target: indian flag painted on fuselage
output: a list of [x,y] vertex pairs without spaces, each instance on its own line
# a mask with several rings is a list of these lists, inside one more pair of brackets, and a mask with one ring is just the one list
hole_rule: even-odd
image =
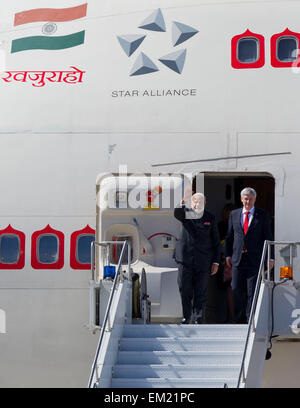
[[[38,35],[19,38],[12,41],[11,53],[14,53],[27,50],[39,49],[48,50],[59,50],[74,47],[84,43],[85,34],[85,30],[81,30],[81,31],[61,36],[54,36]],[[60,9],[54,9],[46,8],[23,11],[15,14],[14,22],[14,26],[18,26],[36,22],[67,22],[79,19],[85,17],[87,12],[87,3],[75,7]]]

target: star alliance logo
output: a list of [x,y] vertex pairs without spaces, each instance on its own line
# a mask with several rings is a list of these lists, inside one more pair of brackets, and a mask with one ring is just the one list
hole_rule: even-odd
[[[181,75],[184,67],[186,56],[186,48],[173,52],[172,52],[157,59],[168,68]],[[143,75],[159,71],[159,69],[155,63],[144,53],[140,52],[134,63],[130,72],[130,76]],[[198,30],[182,23],[173,21],[172,24],[172,41],[173,47],[175,47],[191,38],[198,33]],[[138,49],[147,37],[145,34],[127,34],[127,35],[116,36],[125,54],[129,57]],[[160,8],[149,15],[138,27],[139,28],[145,30],[166,33],[166,24]]]

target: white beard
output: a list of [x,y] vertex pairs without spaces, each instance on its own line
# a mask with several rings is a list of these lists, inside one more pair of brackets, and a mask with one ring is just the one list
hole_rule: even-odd
[[195,213],[196,218],[200,219],[201,218],[202,218],[204,211],[204,209],[201,209],[193,208],[193,212]]

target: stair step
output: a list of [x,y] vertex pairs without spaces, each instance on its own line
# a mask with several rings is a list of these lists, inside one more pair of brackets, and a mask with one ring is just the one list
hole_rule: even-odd
[[149,337],[186,337],[190,338],[194,337],[201,338],[211,337],[220,338],[246,338],[248,325],[180,325],[172,324],[168,325],[162,324],[152,324],[150,325],[125,325],[123,333],[123,337],[130,338],[138,337],[136,338]]
[[177,338],[122,338],[120,342],[120,351],[165,351],[200,351],[204,352],[211,351],[237,351],[242,352],[244,347],[245,340],[237,339],[222,339],[208,338],[204,339],[192,338]]
[[112,388],[224,388],[224,383],[230,388],[235,388],[237,385],[237,378],[221,378],[217,379],[211,378],[202,379],[194,378],[167,378],[169,379],[161,378],[148,378],[144,379],[136,378],[112,378]]
[[196,378],[200,379],[215,378],[213,379],[222,378],[234,378],[239,375],[240,365],[234,365],[222,366],[217,364],[213,365],[194,366],[186,365],[165,365],[162,364],[158,365],[114,365],[113,378],[180,378]]
[[242,352],[235,351],[231,352],[223,352],[217,351],[213,352],[175,351],[119,351],[117,364],[132,364],[130,363],[139,364],[185,364],[189,365],[212,364],[218,363],[219,365],[234,364],[240,364],[242,359]]

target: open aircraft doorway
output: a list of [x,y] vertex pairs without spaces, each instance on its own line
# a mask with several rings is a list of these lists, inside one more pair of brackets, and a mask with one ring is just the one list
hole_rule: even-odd
[[[206,197],[206,209],[210,212],[215,215],[219,229],[220,237],[223,245],[227,229],[227,222],[229,214],[231,210],[242,206],[240,198],[240,192],[246,187],[251,187],[255,189],[257,193],[257,197],[255,206],[268,211],[271,217],[273,236],[274,234],[274,227],[275,181],[271,174],[267,173],[245,172],[228,173],[230,172],[204,172],[204,193]],[[214,276],[210,277],[205,317],[206,324],[215,323],[221,324],[232,323],[233,319],[233,297],[229,278],[224,271],[223,259],[220,264],[218,273]],[[196,176],[193,181],[193,191],[196,191]],[[224,252],[222,248],[223,256]]]

